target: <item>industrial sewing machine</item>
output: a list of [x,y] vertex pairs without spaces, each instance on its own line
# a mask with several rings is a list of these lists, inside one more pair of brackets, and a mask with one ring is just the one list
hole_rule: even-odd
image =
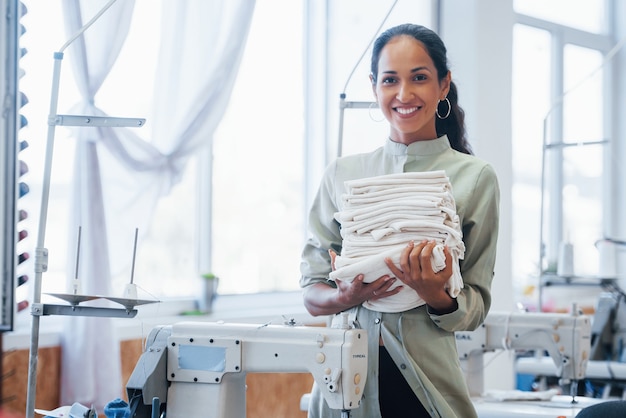
[[[346,325],[336,328],[191,322],[157,327],[148,336],[145,349],[126,386],[132,416],[139,418],[159,418],[163,412],[169,418],[200,416],[211,418],[229,418],[246,417],[245,378],[247,372],[310,372],[319,386],[324,389],[323,395],[331,408],[341,410],[343,417],[349,417],[349,411],[359,407],[367,372],[367,337],[365,331],[350,328]],[[467,375],[468,383],[480,418],[574,417],[588,403],[571,400],[561,405],[557,402],[482,402],[483,388],[484,353],[499,350],[543,350],[547,352],[557,374],[565,382],[574,382],[584,378],[590,353],[591,322],[586,315],[538,313],[504,313],[492,312],[487,317],[484,324],[475,331],[456,333],[459,357]]]
[[[585,378],[588,363],[591,353],[591,322],[588,316],[578,314],[574,308],[574,314],[542,313],[506,313],[490,312],[481,328],[471,332],[456,332],[456,338],[459,355],[478,414],[480,418],[575,417],[580,410],[594,401],[575,397],[576,382]],[[552,364],[554,374],[559,377],[562,383],[571,385],[571,397],[563,396],[555,396],[543,402],[510,399],[502,402],[490,402],[483,399],[484,389],[484,354],[498,350],[536,350],[539,354],[547,351],[548,355],[541,358]]]
[[[614,397],[622,399],[626,398],[626,294],[616,285],[613,290],[600,295],[596,307],[591,328],[591,345],[589,358],[584,379],[587,384],[587,391],[593,390],[593,396],[603,399]],[[517,359],[516,370],[521,373],[547,377],[557,376],[557,372],[553,363],[544,358],[529,357]]]
[[264,325],[194,322],[184,322],[172,325],[155,327],[149,334],[144,351],[126,385],[132,417],[141,418],[185,418],[194,417],[217,418],[237,418],[246,416],[245,378],[248,372],[310,372],[330,407],[342,411],[342,417],[348,418],[351,410],[359,407],[367,375],[367,331],[346,326],[335,328],[298,326],[290,324],[280,325]]

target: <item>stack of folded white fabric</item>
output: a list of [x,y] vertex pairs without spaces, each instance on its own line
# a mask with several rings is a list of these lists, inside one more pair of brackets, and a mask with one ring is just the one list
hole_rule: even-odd
[[[401,253],[410,241],[418,243],[424,240],[437,242],[431,261],[435,272],[445,268],[445,255],[442,249],[447,245],[453,260],[453,274],[448,283],[447,292],[455,298],[463,286],[458,260],[463,259],[465,249],[451,185],[444,170],[438,171],[399,173],[349,181],[345,182],[344,209],[335,214],[335,219],[340,223],[343,242],[342,253],[335,259],[335,270],[329,275],[332,280],[352,281],[358,274],[364,274],[366,284],[386,274],[393,275],[383,260],[390,258],[398,267]],[[401,312],[425,304],[417,292],[405,285],[399,293],[390,297],[365,302],[364,307],[383,312]],[[399,279],[392,287],[403,285]]]

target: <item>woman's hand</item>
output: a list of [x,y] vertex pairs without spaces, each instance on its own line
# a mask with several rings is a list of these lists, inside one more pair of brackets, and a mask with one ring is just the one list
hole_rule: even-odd
[[[303,292],[305,308],[314,316],[335,314],[361,304],[368,300],[376,300],[388,297],[396,294],[404,287],[401,285],[390,289],[397,280],[389,275],[384,275],[370,283],[364,283],[364,274],[359,274],[351,281],[335,280],[336,288],[326,283],[317,283],[306,287]],[[334,251],[329,250],[332,269],[335,270],[335,260],[337,255]]]
[[392,289],[389,289],[397,280],[387,275],[382,276],[374,281],[369,283],[365,283],[363,274],[359,274],[350,282],[337,279],[336,281],[338,293],[338,300],[340,304],[352,307],[360,304],[366,301],[372,301],[385,298],[396,294],[401,290],[402,286],[398,286]]
[[[388,297],[396,294],[401,290],[402,285],[390,290],[391,286],[397,281],[389,275],[385,275],[369,283],[364,283],[364,274],[359,274],[350,282],[337,279],[335,281],[337,285],[338,295],[337,295],[339,303],[343,305],[352,306],[358,305],[368,300],[371,301]],[[333,250],[329,250],[331,261],[332,270],[335,271],[335,260],[337,255]]]
[[452,258],[447,246],[443,249],[445,256],[445,268],[437,273],[433,270],[431,258],[434,249],[437,243],[433,241],[422,241],[417,245],[412,240],[402,252],[400,258],[399,266],[396,266],[390,259],[386,259],[385,262],[394,275],[406,285],[414,289],[425,302],[434,310],[438,312],[450,312],[456,309],[456,301],[447,293],[446,288],[447,283],[453,273],[452,262]]

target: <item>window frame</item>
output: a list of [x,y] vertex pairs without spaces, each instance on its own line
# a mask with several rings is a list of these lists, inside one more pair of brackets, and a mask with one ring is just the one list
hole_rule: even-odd
[[[548,124],[544,119],[544,142],[542,152],[542,174],[538,265],[540,278],[539,293],[539,309],[543,310],[542,281],[544,272],[557,263],[559,246],[564,239],[564,229],[561,220],[563,212],[563,197],[561,192],[565,181],[562,161],[563,147],[549,147],[554,143],[546,143],[546,138],[563,138],[564,126],[564,118],[561,100],[566,92],[564,88],[564,52],[567,44],[598,51],[605,57],[614,46],[613,30],[608,30],[606,34],[592,33],[519,13],[514,13],[514,23],[546,31],[551,38],[550,53],[552,70],[550,74],[551,100],[552,105],[548,113],[552,122]],[[602,201],[603,212],[602,231],[612,231],[616,225],[612,190],[616,190],[615,177],[611,174],[616,171],[610,155],[614,152],[615,144],[609,138],[616,138],[613,121],[616,116],[614,91],[609,87],[617,82],[617,73],[612,66],[603,61],[604,72],[602,98],[603,108],[611,111],[604,112],[603,129],[603,137],[609,139],[603,151]],[[606,27],[611,29],[609,18],[615,9],[613,0],[607,0]],[[550,203],[546,210],[545,195],[549,195]],[[550,183],[544,184],[545,177],[551,179]]]

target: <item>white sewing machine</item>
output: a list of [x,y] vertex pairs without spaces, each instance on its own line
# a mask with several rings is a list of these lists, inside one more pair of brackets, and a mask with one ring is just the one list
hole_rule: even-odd
[[156,327],[149,333],[145,349],[126,386],[132,417],[143,418],[158,418],[163,411],[168,418],[184,418],[202,416],[208,418],[237,418],[246,416],[245,378],[247,372],[309,372],[323,391],[323,395],[330,407],[342,411],[342,417],[349,417],[349,411],[359,407],[367,374],[367,332],[359,329],[315,327],[288,325],[264,325],[194,322],[185,322],[167,326]]
[[549,355],[545,358],[554,364],[555,375],[565,384],[572,384],[572,388],[576,387],[575,383],[584,378],[590,356],[591,342],[591,322],[589,316],[574,314],[540,313],[508,313],[490,312],[487,317],[484,324],[475,331],[456,333],[457,344],[459,355],[478,414],[479,418],[540,418],[575,417],[582,408],[598,401],[593,399],[571,396],[552,396],[546,400],[525,400],[524,396],[517,399],[513,398],[503,401],[492,401],[484,397],[483,353],[499,350],[531,350],[546,351]]
[[[192,322],[156,327],[147,338],[146,347],[126,386],[132,416],[139,418],[158,418],[164,410],[169,418],[177,418],[201,415],[210,418],[238,418],[246,415],[245,378],[247,372],[310,372],[319,386],[325,389],[323,395],[331,408],[341,410],[344,417],[349,417],[349,411],[359,407],[367,372],[367,337],[364,330],[337,328]],[[483,358],[485,353],[500,350],[546,350],[557,374],[564,383],[584,379],[589,357],[591,328],[590,319],[584,315],[537,313],[505,313],[491,312],[481,327],[475,331],[456,333],[459,355],[480,418],[541,418],[574,417],[584,407],[597,401],[578,397],[573,404],[572,397],[560,396],[547,401],[517,401],[493,402],[483,399]]]
[[[585,375],[585,379],[591,379],[601,395],[603,399],[618,398],[626,399],[626,388],[623,383],[626,379],[626,307],[625,294],[618,286],[611,292],[606,292],[600,295],[593,317],[591,332],[591,352]],[[553,363],[544,358],[529,357],[516,360],[516,370],[520,373],[547,377],[556,376],[557,371]]]

